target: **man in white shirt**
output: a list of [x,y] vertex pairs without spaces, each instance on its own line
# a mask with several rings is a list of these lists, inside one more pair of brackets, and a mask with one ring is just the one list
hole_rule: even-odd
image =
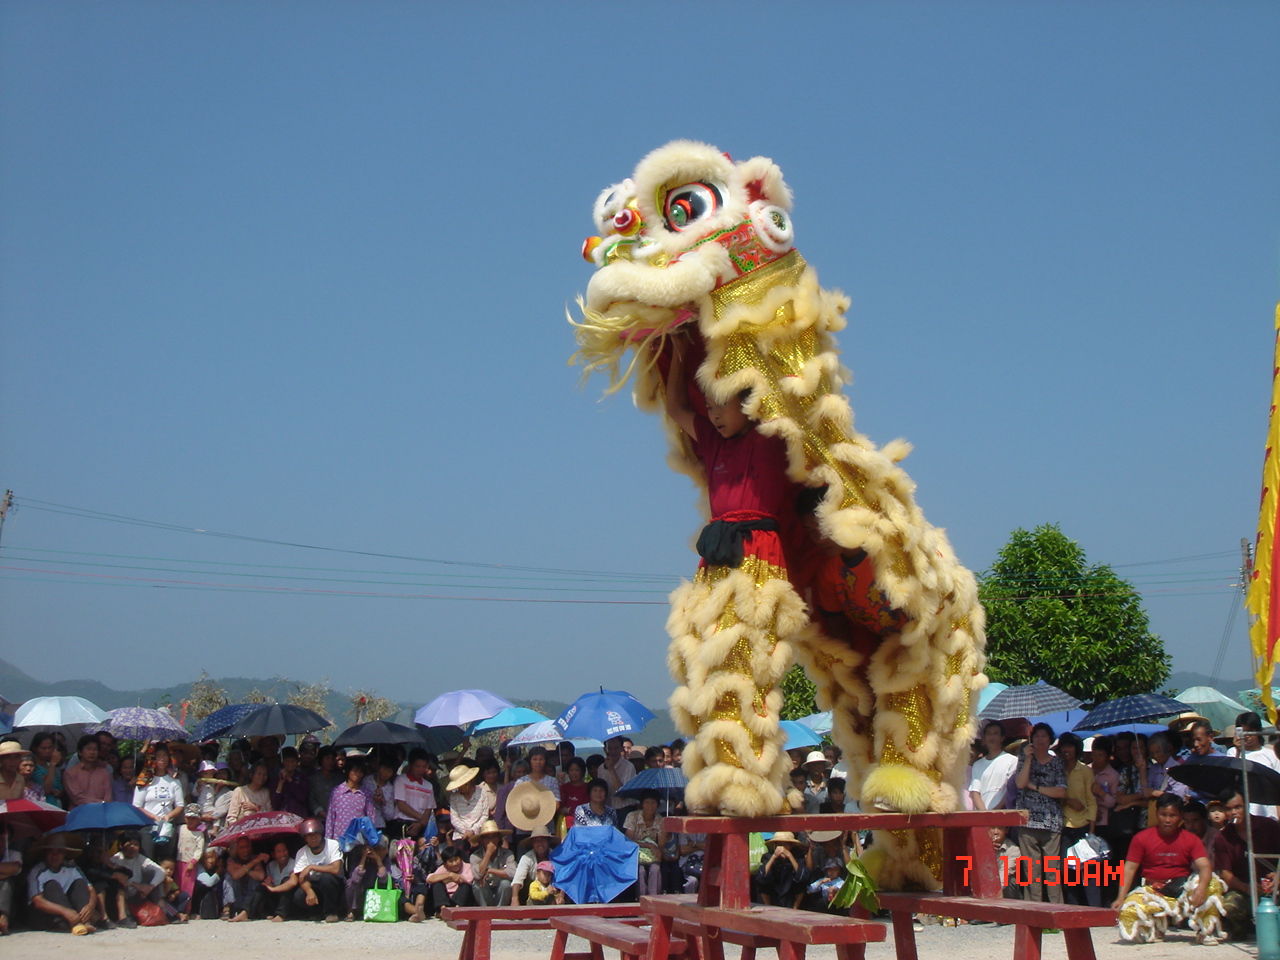
[[409,753],[407,772],[396,779],[393,794],[397,814],[393,822],[400,825],[401,836],[415,838],[422,835],[427,824],[434,815],[436,804],[432,783],[427,777],[428,761],[426,751],[416,748]]
[[1002,725],[997,721],[990,721],[983,727],[983,744],[988,753],[973,764],[968,790],[975,810],[994,810],[1004,808],[1008,782],[1015,773],[1018,765],[1017,757],[1004,751],[1004,733]]
[[[1249,711],[1238,715],[1236,719],[1236,730],[1247,760],[1259,763],[1280,773],[1280,761],[1273,748],[1263,743],[1261,732],[1262,725],[1260,716],[1255,712]],[[1250,815],[1266,817],[1275,820],[1280,819],[1277,806],[1250,803]],[[1239,751],[1234,746],[1227,752],[1232,756],[1239,756]]]
[[338,922],[340,908],[344,891],[342,854],[337,840],[325,838],[323,825],[317,819],[308,819],[299,825],[299,833],[303,835],[305,842],[295,856],[293,873],[289,883],[296,888],[293,897],[293,915],[308,915],[318,911],[327,923]]
[[163,897],[164,871],[157,863],[140,853],[140,833],[130,832],[122,836],[119,852],[113,855],[109,861],[113,870],[127,875],[127,879],[122,881],[127,902],[132,908],[146,901],[159,903]]
[[606,754],[605,762],[599,767],[599,775],[609,787],[611,806],[618,809],[631,805],[632,801],[628,798],[619,796],[618,790],[636,776],[636,770],[624,750],[624,737],[614,737],[605,741],[604,745]]

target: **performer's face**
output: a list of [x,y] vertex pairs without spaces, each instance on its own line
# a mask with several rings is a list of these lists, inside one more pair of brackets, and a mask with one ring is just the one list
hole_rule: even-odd
[[739,400],[735,397],[723,404],[708,402],[708,417],[713,425],[723,437],[730,438],[742,433],[750,421],[743,412]]

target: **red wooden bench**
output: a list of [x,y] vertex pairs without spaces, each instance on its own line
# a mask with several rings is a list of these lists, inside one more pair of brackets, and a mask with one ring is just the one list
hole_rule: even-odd
[[491,960],[491,943],[493,933],[515,930],[552,930],[552,920],[558,917],[592,917],[629,919],[634,923],[644,922],[644,916],[638,903],[626,903],[546,905],[495,907],[444,907],[440,914],[449,927],[463,931],[464,935],[459,951],[459,960]]
[[866,943],[886,940],[887,930],[883,924],[861,918],[796,910],[778,906],[752,906],[736,909],[701,905],[684,896],[643,896],[640,903],[653,918],[647,960],[667,960],[675,937],[675,921],[698,927],[705,960],[723,960],[723,930],[731,931],[739,938],[756,937],[774,940],[780,960],[803,960],[808,945],[835,945],[838,960],[863,960]]
[[1046,929],[1062,929],[1069,960],[1094,960],[1095,956],[1089,928],[1113,926],[1116,922],[1116,912],[1107,908],[974,897],[962,897],[922,893],[880,893],[881,906],[891,911],[897,960],[917,960],[912,914],[917,913],[1009,924],[1014,925],[1014,960],[1040,960],[1042,932]]
[[[630,925],[620,920],[589,916],[553,917],[550,925],[556,930],[550,960],[603,960],[603,947],[617,949],[624,960],[640,960],[648,954],[652,931],[648,927]],[[570,935],[587,940],[591,949],[586,953],[566,953],[567,940]],[[668,957],[683,957],[689,945],[688,940],[674,939],[668,945]]]

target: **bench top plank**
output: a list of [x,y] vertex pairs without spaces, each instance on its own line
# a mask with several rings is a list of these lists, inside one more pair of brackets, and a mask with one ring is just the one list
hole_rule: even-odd
[[444,907],[441,912],[442,917],[451,924],[483,919],[494,921],[519,920],[544,920],[549,924],[551,917],[580,915],[603,917],[620,917],[639,916],[644,912],[638,903],[631,902],[621,903],[589,904],[558,904],[494,907],[475,906],[461,907]]
[[641,898],[641,904],[651,912],[711,928],[729,929],[742,933],[809,945],[878,942],[886,939],[887,931],[884,924],[842,915],[825,914],[772,906],[755,906],[740,910],[699,906],[682,896],[649,896]]
[[[625,954],[634,956],[646,951],[651,933],[647,928],[630,926],[613,919],[588,916],[552,917],[551,924],[552,928],[620,951]],[[669,956],[682,956],[686,946],[685,941],[674,940],[668,945]]]
[[1011,827],[1025,824],[1028,814],[1021,810],[998,810],[914,814],[892,813],[825,814],[797,814],[748,818],[713,816],[664,817],[663,828],[668,833],[737,834],[754,832],[801,831],[843,831],[915,829],[934,827],[945,828],[967,828],[1002,826]]
[[1108,908],[1064,904],[1038,903],[1007,899],[992,899],[924,893],[907,893],[885,892],[879,894],[881,906],[895,912],[903,913],[908,911],[1045,928],[1073,929],[1112,926],[1116,921],[1116,913]]

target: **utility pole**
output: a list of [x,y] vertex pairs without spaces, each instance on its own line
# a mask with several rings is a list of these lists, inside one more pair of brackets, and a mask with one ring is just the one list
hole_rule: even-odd
[[[1241,582],[1242,600],[1247,601],[1253,570],[1252,544],[1247,538],[1241,538],[1240,542],[1241,554]],[[1253,649],[1252,641],[1250,640],[1249,647],[1251,655],[1251,662],[1252,674],[1256,675],[1259,665],[1257,656]],[[1251,616],[1247,631],[1251,628],[1253,619]]]
[[2,534],[5,519],[9,511],[13,504],[13,491],[10,489],[6,489],[3,499],[0,503],[0,534]]

